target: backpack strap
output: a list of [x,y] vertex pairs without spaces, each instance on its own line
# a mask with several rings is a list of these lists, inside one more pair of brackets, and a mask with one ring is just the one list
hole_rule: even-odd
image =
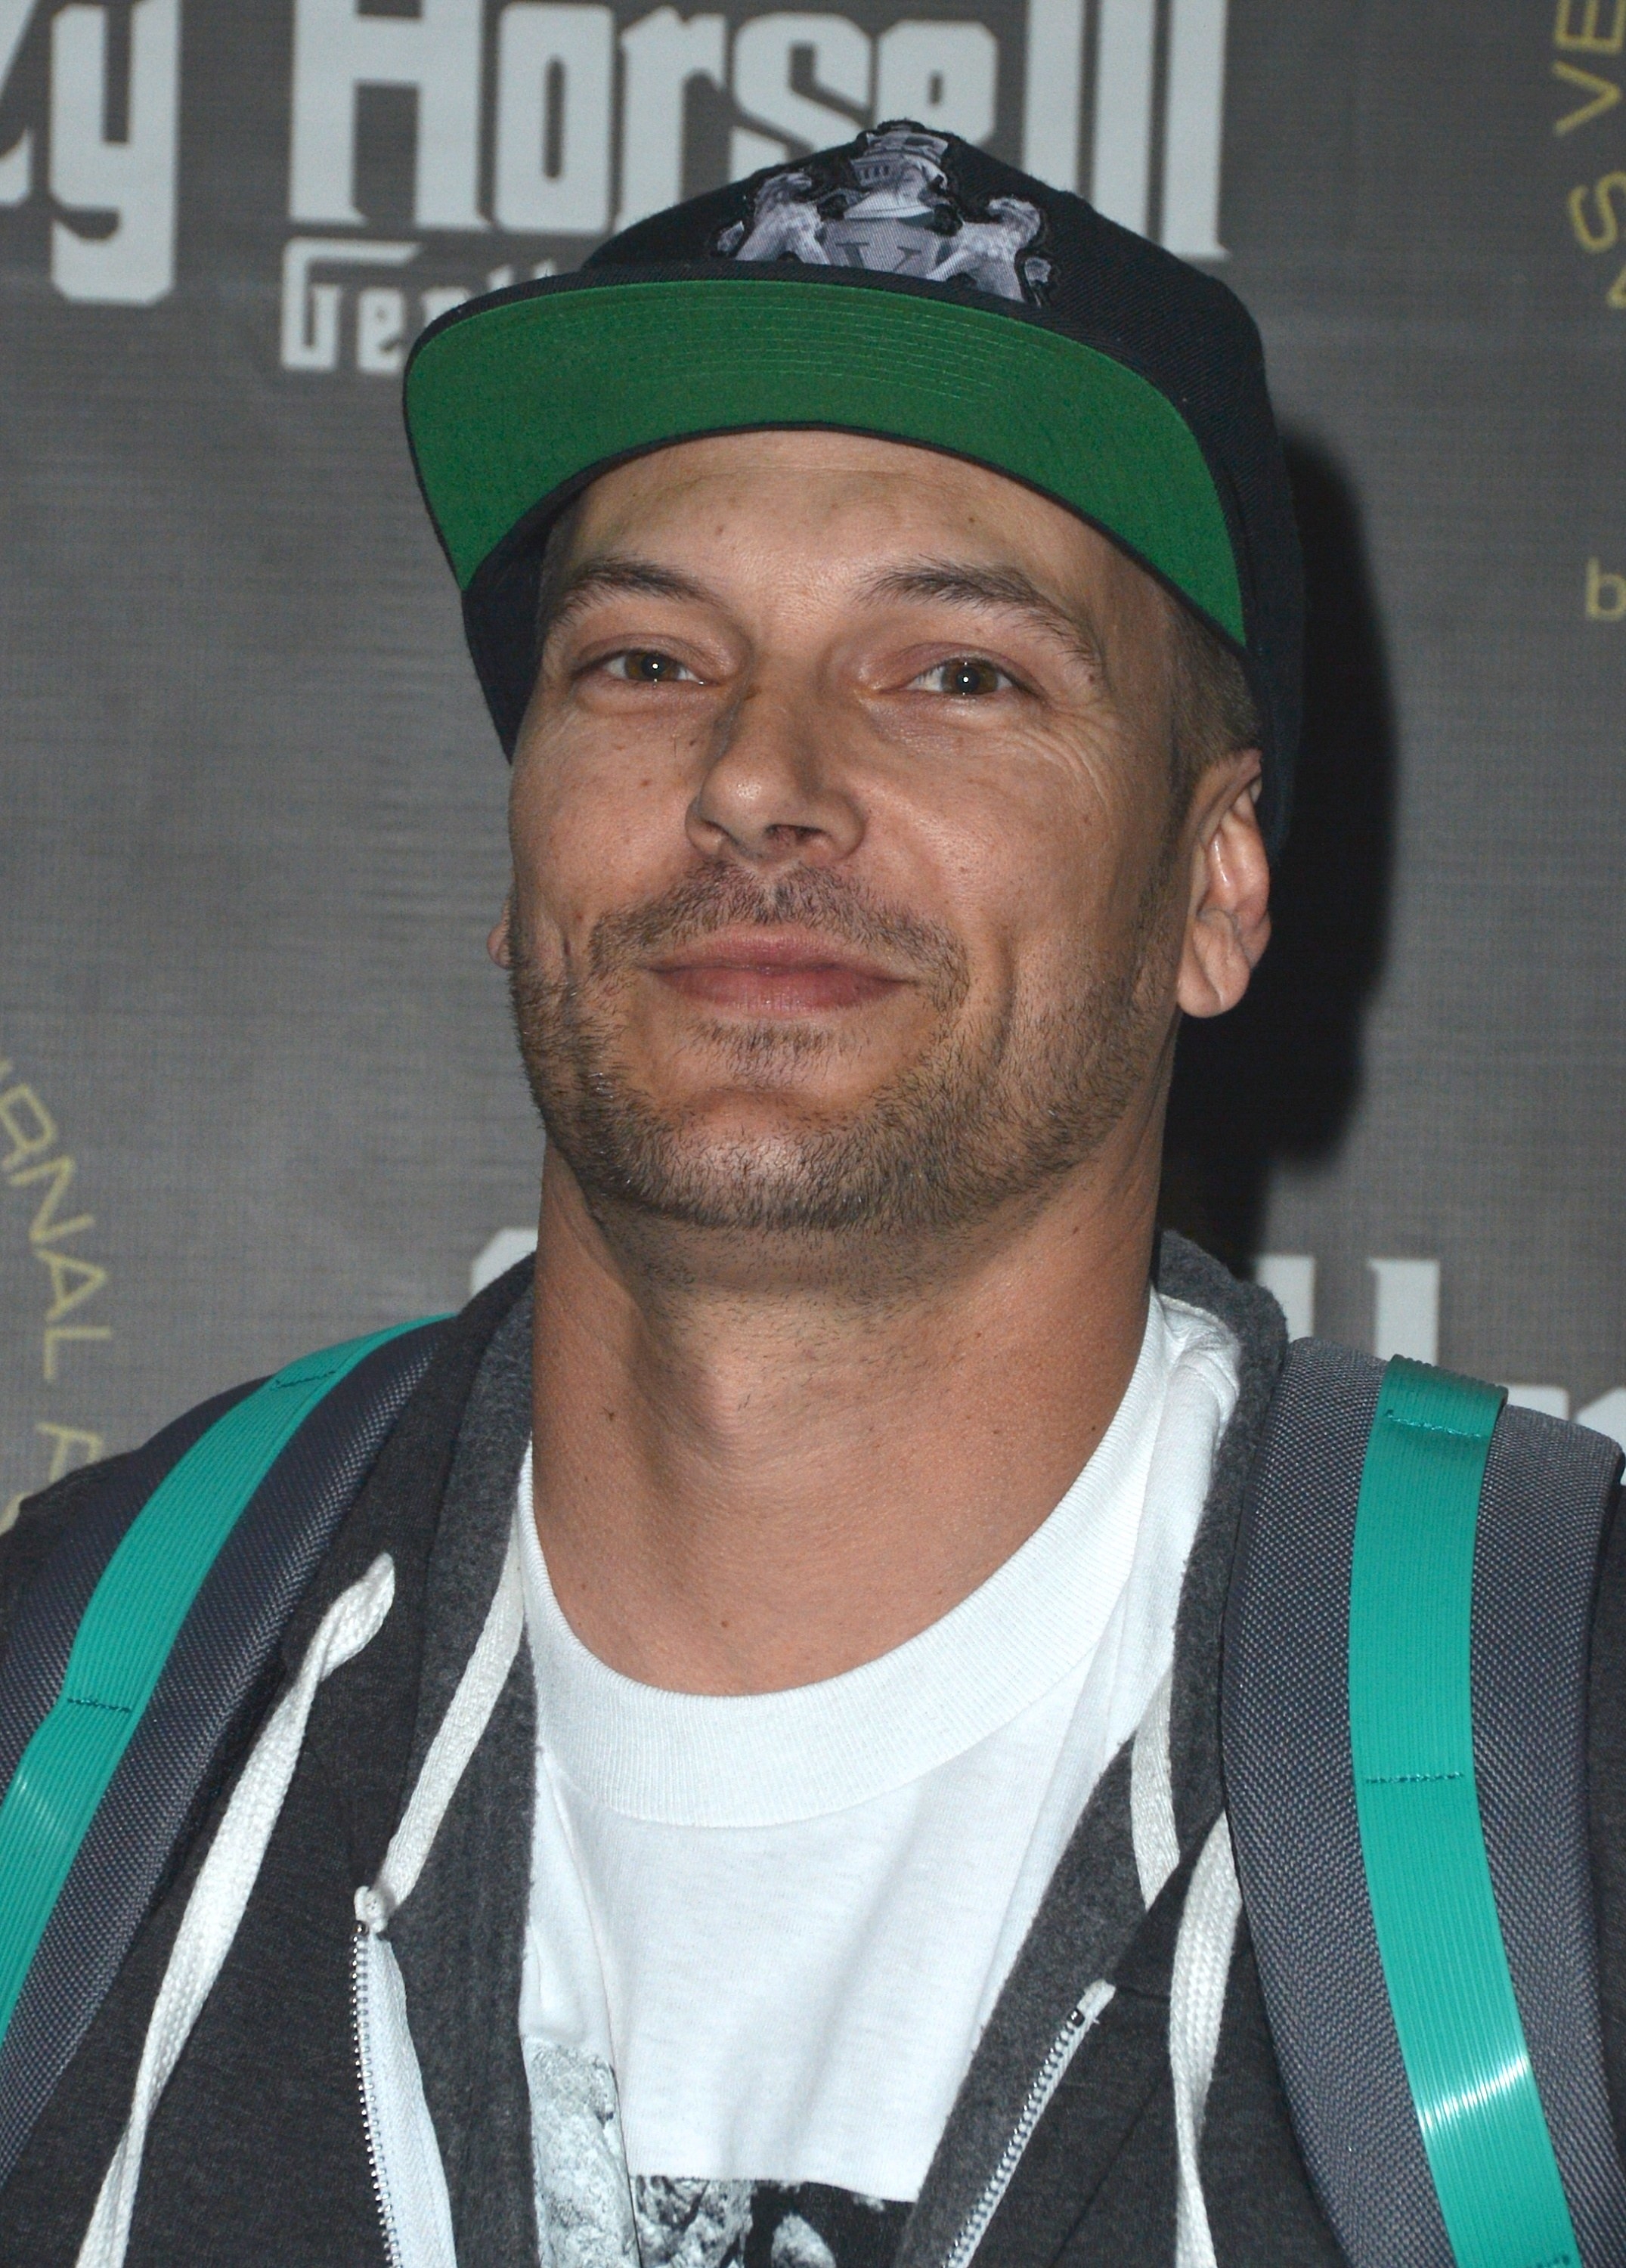
[[8,2176],[50,2094],[98,2012],[224,1757],[234,1726],[272,1665],[283,1629],[440,1339],[439,1318],[359,1338],[296,1362],[258,1387],[219,1398],[113,1467],[19,1599],[0,1677],[0,2182]]
[[1277,2052],[1299,2144],[1321,2203],[1351,2268],[1598,2268],[1626,2257],[1626,2189],[1604,2075],[1586,1778],[1586,1685],[1592,1612],[1603,1535],[1615,1498],[1621,1454],[1605,1438],[1502,1403],[1500,1392],[1408,1362],[1384,1366],[1354,1351],[1305,1340],[1291,1349],[1249,1484],[1226,1620],[1222,1719],[1227,1799],[1241,1884]]

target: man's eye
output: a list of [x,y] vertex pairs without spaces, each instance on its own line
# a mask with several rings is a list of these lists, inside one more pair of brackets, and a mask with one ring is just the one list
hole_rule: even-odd
[[604,665],[607,674],[629,682],[642,684],[658,684],[685,681],[696,681],[694,672],[670,655],[656,651],[635,650],[611,656]]
[[923,673],[914,682],[928,690],[960,698],[973,698],[993,695],[1013,683],[1006,673],[989,660],[972,657],[960,657],[937,664]]

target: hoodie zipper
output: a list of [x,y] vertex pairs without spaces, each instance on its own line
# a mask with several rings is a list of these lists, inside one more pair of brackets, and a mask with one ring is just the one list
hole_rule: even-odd
[[943,2260],[942,2268],[968,2268],[1007,2191],[1028,2143],[1079,2047],[1115,1994],[1115,1986],[1102,1979],[1092,1984],[1074,2007],[1050,2047],[1030,2087],[1015,2124],[988,2180]]
[[358,1921],[353,1938],[350,1988],[353,2041],[357,2079],[361,2107],[370,2176],[381,2231],[387,2268],[402,2268],[402,2257],[389,2208],[382,2177],[379,2139],[372,2105],[375,2094],[367,2064],[363,2004],[365,1989],[364,1971],[368,1925]]

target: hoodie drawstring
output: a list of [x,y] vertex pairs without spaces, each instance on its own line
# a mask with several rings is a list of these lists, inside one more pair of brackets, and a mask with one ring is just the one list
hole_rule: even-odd
[[315,1632],[296,1680],[283,1696],[252,1750],[188,1900],[149,2021],[128,2122],[110,2162],[92,2220],[77,2256],[77,2268],[122,2268],[151,2117],[236,1936],[293,1775],[317,1689],[327,1675],[362,1652],[380,1628],[393,1603],[395,1572],[389,1554],[380,1554],[361,1578],[334,1600]]
[[415,1887],[466,1769],[491,1718],[518,1653],[525,1624],[519,1532],[511,1529],[502,1573],[480,1637],[423,1764],[416,1786],[373,1884],[356,1891],[357,1938],[353,1955],[355,2044],[370,2164],[391,2268],[455,2268],[455,2246],[445,2173],[409,2026],[404,1983],[394,1948],[384,1932]]
[[502,1572],[478,1640],[425,1757],[408,1803],[389,1845],[374,1884],[357,1890],[355,1903],[356,1918],[375,1934],[381,1932],[413,1890],[457,1788],[491,1717],[518,1652],[525,1622],[519,1534],[511,1528]]
[[1130,1801],[1132,1845],[1143,1902],[1148,1911],[1181,1862],[1173,1800],[1170,1739],[1172,1672],[1166,1672],[1154,1691],[1133,1740],[1130,1767]]
[[1200,2148],[1209,2091],[1212,2080],[1235,1935],[1242,1910],[1226,1818],[1223,1811],[1210,1831],[1191,1875],[1176,1942],[1170,1994],[1169,2048],[1175,2121],[1177,2169],[1175,2268],[1216,2268],[1216,2256],[1201,2182]]

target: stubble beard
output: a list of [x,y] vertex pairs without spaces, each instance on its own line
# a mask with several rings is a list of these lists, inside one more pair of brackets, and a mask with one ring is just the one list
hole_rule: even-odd
[[[798,869],[769,882],[720,866],[698,874],[645,906],[600,917],[583,956],[555,978],[536,965],[517,917],[511,923],[511,999],[521,1057],[549,1142],[568,1163],[594,1216],[826,1244],[911,1247],[967,1233],[1091,1158],[1124,1116],[1168,1034],[1158,941],[1165,890],[1151,885],[1122,953],[1112,961],[1084,955],[1063,1000],[1015,998],[980,1013],[967,1012],[972,982],[966,948],[948,930],[875,903],[852,884],[820,870]],[[623,1001],[642,964],[725,929],[788,923],[883,955],[887,968],[909,971],[936,1012],[929,1042],[905,1069],[844,1114],[797,1107],[794,1090],[843,1046],[838,1029],[718,1022],[714,1080],[756,1096],[787,1092],[785,1116],[772,1132],[719,1136],[699,1112],[666,1111],[641,1087],[622,1051]]]

